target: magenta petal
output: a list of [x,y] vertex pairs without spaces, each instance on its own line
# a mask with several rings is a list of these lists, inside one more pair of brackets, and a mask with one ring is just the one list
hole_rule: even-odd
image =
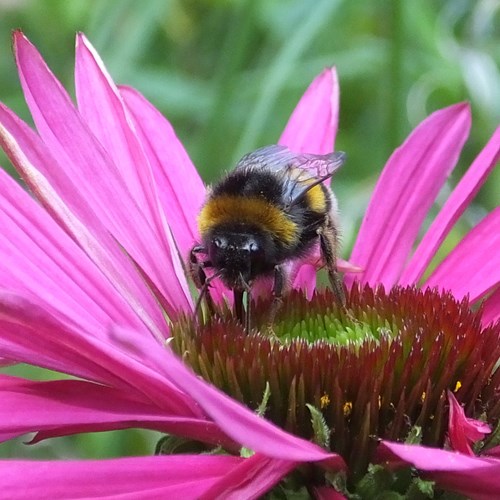
[[411,259],[400,280],[399,284],[406,285],[416,283],[422,276],[431,260],[454,224],[463,213],[500,159],[500,126],[495,132],[488,143],[477,157],[459,183],[448,198],[440,212],[427,231]]
[[492,294],[491,296],[487,298],[484,302],[483,308],[482,323],[485,325],[491,324],[489,323],[500,320],[500,288],[497,288]]
[[449,412],[448,435],[451,448],[456,451],[472,456],[475,455],[470,445],[484,438],[485,434],[492,432],[490,428],[486,423],[466,417],[463,409],[451,391],[447,390],[447,394],[449,405]]
[[[121,301],[120,296],[125,299],[135,312],[158,338],[165,337],[164,318],[156,301],[131,262],[102,223],[101,218],[88,207],[88,201],[34,132],[8,109],[0,103],[0,142],[17,170],[30,188],[51,215],[80,246],[87,256],[80,251],[31,197],[5,174],[0,175],[0,190],[5,197],[1,201],[3,211],[12,221],[12,231],[19,233],[25,243],[16,242],[19,259],[28,259],[27,266],[32,261],[36,270],[30,275],[34,284],[41,287],[48,278],[62,288],[65,281],[79,269],[86,278],[96,280],[97,266],[103,274],[100,286],[108,289],[114,301]],[[58,264],[68,276],[65,280],[53,273],[45,273],[45,281],[39,275],[54,265]],[[50,185],[44,175],[52,169],[59,173],[54,186]],[[35,260],[35,256],[41,249],[52,262],[43,265]],[[51,248],[40,243],[38,233],[48,233],[42,240],[54,241]],[[99,302],[107,302],[96,289],[90,295],[94,299],[100,297]],[[57,192],[64,192],[70,202],[70,207],[62,201]],[[12,232],[7,238],[10,244],[17,238]],[[7,268],[8,272],[13,273],[17,269]],[[62,290],[58,295],[64,295],[68,292]],[[0,225],[6,229],[6,221]],[[46,296],[46,290],[38,296]],[[28,258],[27,253],[35,254]],[[118,322],[123,322],[125,315]],[[76,293],[74,299],[79,300]],[[105,283],[108,279],[112,284]]]
[[[156,240],[162,243],[162,247],[170,252],[169,259],[173,264],[176,281],[185,282],[184,268],[179,261],[178,251],[166,222],[166,215],[160,207],[158,188],[153,178],[153,173],[147,157],[132,126],[132,118],[129,114],[116,87],[107,72],[100,58],[88,41],[80,34],[77,38],[75,80],[79,109],[85,121],[111,158],[115,165],[119,166],[119,172],[133,198],[150,224]],[[148,275],[152,281],[159,281],[156,286],[162,289],[160,277]],[[176,215],[168,212],[168,221],[173,221]]]
[[82,320],[78,323],[66,317],[46,304],[42,305],[34,298],[30,298],[10,292],[3,292],[0,288],[0,356],[7,358],[50,369],[132,392],[139,399],[151,401],[167,412],[189,418],[194,417],[204,418],[203,414],[194,401],[174,387],[168,379],[161,375],[162,364],[168,361],[162,356],[167,352],[153,337],[146,335],[141,342],[137,342],[137,335],[132,335],[127,329],[96,328]]
[[[2,170],[0,174],[0,187],[2,194],[0,198],[0,249],[3,257],[0,263],[0,283],[11,290],[31,294],[50,304],[54,308],[77,321],[84,318],[87,325],[91,323],[95,327],[111,323],[116,323],[136,329],[146,336],[148,332],[123,297],[130,297],[126,292],[120,295],[99,270],[84,253],[19,185]],[[122,287],[131,291],[137,290],[134,280],[128,280],[123,276],[117,277]],[[148,315],[144,310],[151,303],[151,310],[156,316],[158,307],[148,301],[146,294],[142,317]],[[156,323],[160,327],[160,317],[155,317]],[[104,270],[110,271],[102,261]],[[135,301],[131,299],[130,303],[135,305]],[[144,294],[146,290],[139,288]],[[0,108],[0,123],[2,115]],[[162,335],[158,330],[158,337]]]
[[131,114],[136,133],[152,168],[154,179],[158,187],[158,195],[166,217],[182,256],[185,257],[199,236],[196,225],[196,220],[205,196],[205,187],[197,171],[169,122],[137,91],[128,87],[120,87],[120,92]]
[[[327,68],[311,83],[294,110],[279,140],[279,144],[285,145],[295,152],[300,152],[320,154],[325,154],[333,151],[337,132],[339,111],[339,89],[337,73],[335,68]],[[294,264],[292,272],[293,278],[293,288],[304,288],[309,298],[314,291],[316,279],[316,269],[308,264]]]
[[[397,282],[422,223],[445,180],[455,165],[470,128],[470,111],[468,105],[460,104],[435,112],[417,127],[403,144],[393,154],[386,165],[379,179],[360,229],[350,260],[365,270],[360,280],[371,284],[382,283],[388,288]],[[348,277],[348,281],[352,281],[353,277]]]
[[39,432],[30,443],[35,443],[47,438],[79,433],[124,429],[132,427],[150,429],[217,444],[225,443],[231,448],[232,444],[214,424],[205,420],[169,413],[152,402],[139,400],[133,393],[79,380],[69,380],[38,382],[0,375],[0,435],[7,436],[21,435],[31,432]]
[[0,489],[3,498],[16,499],[94,498],[147,499],[170,498],[200,498],[220,477],[245,460],[237,457],[200,455],[183,455],[128,458],[92,461],[46,461],[0,460]]
[[[187,283],[183,276],[182,266],[175,248],[166,244],[165,238],[159,238],[152,224],[138,207],[119,172],[118,168],[85,124],[65,91],[46,65],[38,52],[20,32],[14,34],[14,43],[21,81],[27,102],[42,139],[53,154],[64,166],[66,176],[70,177],[87,201],[89,210],[95,211],[118,243],[134,261],[139,268],[161,293],[161,297],[169,315],[175,317],[180,308],[186,310],[193,307]],[[51,183],[57,186],[57,178],[62,175],[57,168],[45,173]],[[71,206],[70,193],[59,193],[62,198]]]
[[243,461],[237,466],[231,469],[223,476],[209,489],[202,495],[201,499],[210,499],[223,498],[226,500],[234,500],[254,498],[259,498],[267,492],[271,490],[281,479],[294,469],[297,464],[293,462],[273,459],[259,454],[255,454],[250,458]]
[[171,382],[187,394],[223,429],[226,434],[245,447],[273,458],[289,461],[303,462],[312,461],[322,461],[323,466],[336,470],[345,469],[345,463],[339,455],[327,452],[313,443],[305,441],[282,430],[232,399],[214,387],[206,383],[185,367],[183,363],[169,351],[165,351],[165,360],[161,369]]
[[486,456],[490,456],[495,458],[500,459],[500,446],[497,446],[484,451],[484,455]]
[[472,303],[497,286],[500,282],[500,206],[490,213],[476,226],[469,233],[440,264],[425,283],[428,286],[432,287],[436,286],[441,288],[450,290],[459,300],[468,294]]
[[396,466],[410,465],[421,471],[425,472],[424,478],[435,481],[439,487],[469,496],[475,500],[489,500],[500,497],[500,460],[488,458],[479,458],[440,449],[382,441],[379,445],[377,452],[379,461]]
[[293,112],[279,140],[279,144],[287,146],[293,151],[305,153],[326,154],[333,151],[338,124],[339,106],[339,89],[336,68],[327,68],[313,81],[304,94]]
[[158,218],[157,209],[154,205],[156,196],[150,167],[131,126],[131,122],[117,89],[98,55],[83,34],[78,34],[76,44],[75,85],[79,112],[88,126],[110,156],[115,165],[119,166],[119,172],[133,198],[148,218],[156,223]]
[[[136,134],[139,139],[152,170],[155,182],[158,187],[158,196],[181,257],[187,259],[189,252],[195,243],[199,242],[199,237],[196,221],[201,207],[205,199],[206,189],[197,171],[169,122],[138,92],[130,87],[120,86],[120,93],[130,113]],[[213,282],[211,290],[212,298],[221,298],[227,290],[220,282]],[[232,301],[232,294],[228,300]]]

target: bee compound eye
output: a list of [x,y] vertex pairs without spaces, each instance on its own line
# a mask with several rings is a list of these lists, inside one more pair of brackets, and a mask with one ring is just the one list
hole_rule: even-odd
[[213,245],[218,248],[220,248],[224,246],[224,242],[221,238],[217,237],[213,239]]
[[257,252],[259,249],[259,245],[255,242],[250,242],[249,247],[249,251],[252,252]]

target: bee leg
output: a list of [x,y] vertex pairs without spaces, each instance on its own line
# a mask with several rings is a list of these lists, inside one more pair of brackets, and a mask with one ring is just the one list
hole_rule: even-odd
[[276,265],[274,269],[273,300],[269,316],[268,323],[268,331],[274,335],[272,326],[275,320],[276,315],[282,306],[283,302],[283,294],[285,287],[286,277],[285,272],[285,268],[281,265]]
[[207,307],[211,314],[215,312],[214,304],[208,289],[211,281],[215,275],[207,279],[204,269],[212,267],[211,262],[207,261],[199,262],[197,256],[198,253],[206,253],[206,249],[202,246],[195,246],[190,252],[189,273],[195,285],[200,291],[195,308],[195,316],[197,316],[202,300],[205,296],[205,300]]
[[197,254],[202,253],[206,254],[207,253],[206,249],[202,246],[196,246],[191,249],[189,256],[188,273],[191,277],[195,285],[199,289],[201,289],[206,279],[206,275],[203,269],[205,267],[211,267],[209,263],[200,262],[198,259]]
[[320,251],[325,262],[328,274],[329,280],[336,298],[339,304],[344,310],[346,307],[346,298],[343,283],[337,269],[337,254],[339,246],[338,237],[338,231],[329,217],[324,226],[319,229],[318,232],[320,239]]

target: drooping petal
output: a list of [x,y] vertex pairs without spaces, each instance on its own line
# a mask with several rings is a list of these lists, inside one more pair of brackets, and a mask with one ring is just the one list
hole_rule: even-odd
[[[470,110],[466,104],[459,104],[435,112],[417,127],[403,144],[393,154],[384,168],[373,194],[359,232],[350,260],[365,270],[360,281],[371,284],[382,283],[388,288],[397,282],[422,223],[444,182],[456,163],[459,154],[468,135],[470,126]],[[352,282],[354,278],[348,276],[347,281]]]
[[165,351],[166,359],[162,367],[163,373],[180,389],[191,396],[208,415],[232,438],[243,446],[264,455],[282,460],[299,462],[316,461],[321,461],[325,466],[336,470],[345,468],[345,463],[339,455],[329,453],[316,445],[294,436],[277,427],[259,416],[196,376],[178,359],[171,352]]
[[181,255],[185,257],[199,237],[196,222],[197,217],[205,197],[205,187],[197,171],[169,122],[137,91],[128,87],[120,87],[120,93],[131,115],[135,129],[153,171],[154,178],[158,188],[158,195]]
[[440,264],[425,283],[429,287],[437,286],[441,288],[450,290],[459,300],[468,294],[472,303],[494,288],[500,283],[500,207],[490,213],[476,226],[460,242],[447,256]]
[[[79,110],[83,118],[95,136],[104,147],[114,164],[118,166],[118,172],[138,206],[151,226],[157,240],[162,243],[162,247],[170,252],[169,259],[172,263],[178,280],[184,281],[184,270],[179,261],[177,248],[160,205],[158,192],[151,166],[134,129],[132,119],[117,89],[99,56],[83,34],[77,35],[75,77],[76,91]],[[172,222],[177,214],[168,213],[168,222]]]
[[178,455],[172,456],[139,457],[89,461],[54,461],[0,460],[0,489],[4,498],[19,499],[34,498],[47,500],[57,498],[111,498],[130,499],[137,498],[146,499],[169,498],[199,498],[222,476],[245,460],[241,458],[218,455]]
[[[321,154],[333,152],[338,125],[339,109],[339,88],[336,68],[326,68],[310,85],[295,108],[279,140],[279,144],[285,145],[295,152]],[[293,279],[293,288],[304,288],[310,298],[315,287],[317,268],[307,263],[295,263],[291,272]]]
[[[113,284],[107,288],[117,302],[120,295],[141,319],[150,331],[160,339],[166,336],[164,319],[152,294],[138,274],[133,264],[118,245],[96,214],[90,209],[78,188],[62,175],[58,179],[59,184],[51,186],[41,172],[59,164],[33,131],[0,102],[0,143],[15,167],[33,192],[52,216],[53,220],[34,203],[24,190],[4,174],[0,175],[0,192],[4,198],[1,202],[4,211],[12,221],[17,221],[17,229],[26,241],[45,230],[48,240],[54,240],[53,249],[45,248],[45,254],[69,274],[74,274],[78,268],[90,278],[98,274],[84,254],[75,247],[56,224],[54,220],[73,238],[103,274],[100,281],[106,281],[105,277]],[[18,244],[7,254],[13,258],[16,254],[28,267],[27,256],[35,252],[38,245],[28,242],[28,247]],[[56,190],[70,194],[72,206],[79,206],[80,220],[61,199]],[[36,270],[32,282],[41,287],[43,282],[34,277],[44,271],[37,260],[32,260]],[[59,286],[63,283],[53,275],[47,273],[47,277]],[[11,234],[7,237],[10,243],[17,237]],[[96,290],[90,296],[97,297],[100,293]],[[58,171],[64,175],[64,169],[59,166]],[[25,214],[24,221],[20,222],[21,214]],[[15,269],[7,269],[10,274]],[[4,221],[1,227],[7,227]]]
[[[182,258],[187,261],[190,251],[200,240],[197,225],[197,218],[206,195],[206,190],[202,180],[182,144],[177,137],[172,126],[160,112],[135,89],[124,86],[119,86],[120,93],[130,113],[138,137],[151,166],[158,191],[160,202],[175,239],[176,245]],[[211,286],[211,296],[216,300],[226,300],[232,303],[232,296],[218,279]]]
[[[162,355],[167,352],[152,336],[146,336],[141,344],[135,343],[136,337],[125,328],[99,327],[67,317],[47,304],[40,304],[38,299],[0,290],[0,356],[57,371],[132,392],[137,398],[152,402],[167,412],[186,417],[195,417],[204,418],[204,414],[190,398],[178,390],[160,371],[162,362],[168,362]],[[143,356],[145,352],[152,353],[147,357]]]
[[129,117],[116,88],[102,61],[84,35],[78,33],[76,41],[75,86],[78,109],[83,119],[94,135],[104,147],[106,151],[118,168],[118,172],[138,206],[148,218],[156,223],[158,218],[157,209],[154,205],[156,198],[155,186],[153,185],[151,169],[135,134]]
[[487,456],[489,456],[500,459],[500,446],[497,446],[484,451],[484,455]]
[[480,458],[435,448],[382,441],[378,448],[378,461],[395,466],[411,465],[420,471],[424,471],[423,477],[436,482],[437,486],[446,489],[459,493],[478,500],[488,500],[498,497],[500,490],[500,460],[489,458]]
[[500,287],[493,292],[491,296],[487,298],[484,302],[482,320],[483,324],[487,325],[495,321],[500,320]]
[[67,380],[39,382],[4,375],[0,375],[0,437],[10,438],[32,432],[38,433],[30,443],[35,443],[47,438],[79,433],[135,428],[144,428],[187,437],[216,445],[224,443],[231,449],[231,444],[220,430],[213,423],[206,420],[168,413],[163,409],[149,402],[140,400],[133,393],[79,380]]
[[419,281],[436,252],[454,224],[462,214],[475,196],[500,158],[500,126],[495,132],[488,143],[480,153],[449,197],[417,248],[399,281],[400,285],[409,285]]
[[448,437],[452,449],[467,455],[473,456],[475,455],[471,447],[472,444],[484,438],[485,434],[491,433],[490,427],[484,422],[479,421],[475,419],[467,418],[462,407],[454,396],[452,392],[448,390],[447,392],[449,407]]
[[215,484],[202,495],[201,499],[208,499],[223,498],[229,500],[238,500],[244,498],[261,498],[261,496],[268,492],[287,474],[294,469],[297,464],[289,461],[273,459],[259,454],[254,454],[253,456],[243,461],[215,482]]
[[325,154],[333,152],[338,125],[339,107],[339,89],[336,68],[326,68],[310,85],[302,97],[292,114],[279,140],[279,144],[287,146],[293,151],[303,153]]
[[[165,325],[157,306],[146,288],[133,278],[133,270],[129,267],[131,279],[123,272],[128,268],[119,265],[123,263],[117,248],[113,255],[106,254],[103,248],[99,249],[83,226],[76,221],[68,222],[93,249],[93,256],[99,263],[104,276],[85,254],[12,178],[0,169],[0,228],[0,250],[3,257],[0,261],[0,283],[11,290],[30,294],[77,321],[84,320],[86,324],[92,323],[94,327],[112,322],[133,328],[144,336],[148,335],[138,316],[162,339],[165,335],[159,328]],[[43,186],[40,177],[38,186],[46,192],[51,186]],[[27,159],[22,172],[37,175],[32,171],[28,172]],[[144,301],[139,308],[136,301],[142,297]],[[5,117],[0,106],[0,123]],[[61,212],[67,212],[63,204],[59,204]],[[54,193],[52,200],[55,205],[58,201]],[[11,142],[9,149],[10,153],[15,146]],[[111,277],[114,287],[106,277]],[[0,143],[6,138],[3,134]]]
[[[73,105],[68,95],[50,71],[37,51],[19,31],[14,33],[14,45],[20,76],[28,105],[43,141],[64,166],[64,173],[57,168],[43,173],[53,185],[57,185],[57,180],[62,174],[73,181],[87,201],[87,205],[97,214],[119,244],[133,260],[138,267],[153,284],[152,289],[160,291],[162,303],[170,316],[175,317],[180,309],[188,310],[193,306],[180,261],[174,249],[166,245],[165,238],[161,238],[139,208],[119,173],[118,168],[85,124]],[[58,193],[77,215],[81,215],[72,204],[70,193]]]

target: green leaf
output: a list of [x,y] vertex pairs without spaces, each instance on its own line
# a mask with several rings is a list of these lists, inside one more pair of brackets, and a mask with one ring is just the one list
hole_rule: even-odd
[[325,420],[321,411],[312,405],[306,404],[311,414],[311,421],[313,429],[314,435],[314,442],[325,449],[329,449],[330,443],[330,430]]
[[257,409],[256,412],[260,417],[264,417],[265,413],[266,413],[269,399],[271,395],[270,386],[268,381],[266,381],[266,384],[262,400]]
[[434,498],[434,489],[435,483],[432,481],[427,481],[422,479],[418,477],[414,477],[412,482],[407,492],[406,497],[409,500],[422,500],[430,498]]
[[422,436],[422,428],[419,426],[413,426],[410,430],[405,440],[405,444],[417,444],[417,445],[421,444]]

